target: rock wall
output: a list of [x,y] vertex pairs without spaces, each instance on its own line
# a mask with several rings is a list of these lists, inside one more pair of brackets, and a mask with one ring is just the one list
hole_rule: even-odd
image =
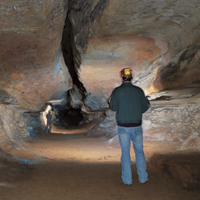
[[45,134],[45,130],[46,126],[45,121],[46,115],[44,116],[43,112],[37,112],[33,113],[29,112],[27,113],[23,113],[23,117],[26,124],[27,129],[29,133],[29,135],[31,139]]
[[[108,2],[99,20],[97,19],[93,22],[86,54],[81,56],[83,60],[80,73],[82,81],[89,92],[101,99],[104,105],[103,97],[108,97],[115,86],[120,84],[119,71],[123,68],[130,67],[134,70],[135,76],[133,83],[143,88],[147,95],[168,88],[173,88],[182,85],[191,83],[200,80],[199,61],[199,50],[200,44],[199,35],[200,31],[199,26],[199,17],[200,12],[198,0],[186,1],[188,0],[176,1],[157,1],[148,0],[144,2],[127,0],[123,1],[117,0]],[[95,102],[92,98],[88,97],[89,101]]]
[[200,43],[195,43],[197,44],[192,45],[187,48],[182,50],[179,54],[172,58],[169,63],[164,66],[162,66],[158,69],[155,80],[153,81],[151,89],[154,91],[158,91],[162,90],[166,88],[173,88],[182,85],[186,85],[193,82],[198,82],[200,79],[200,70],[199,66],[200,62]]
[[7,135],[5,130],[4,129],[3,123],[1,119],[0,120],[0,144],[3,142],[7,141],[8,139],[9,141],[9,137]]
[[[171,142],[177,144],[177,149],[199,151],[200,149],[200,100],[199,102],[200,94],[199,84],[193,84],[186,87],[179,87],[174,90],[166,90],[156,94],[152,94],[149,98],[150,98],[151,107],[147,112],[143,114],[143,123],[142,125],[144,134],[144,138],[145,142]],[[111,138],[110,145],[116,142],[117,138],[117,126],[115,118],[115,113],[110,110],[107,110],[105,119],[95,127],[86,134],[89,136],[107,136]]]
[[10,140],[16,142],[21,141],[25,141],[30,140],[29,132],[28,132],[24,118],[22,113],[14,111],[15,110],[5,107],[7,106],[0,105],[0,114],[2,122],[2,126]]
[[[69,78],[63,76],[62,66],[60,66],[60,57],[62,56],[60,46],[67,8],[67,1],[59,0],[55,0],[51,1],[47,0],[33,0],[35,1],[21,0],[14,1],[12,0],[8,0],[4,1],[1,1],[0,8],[0,15],[1,19],[0,24],[1,35],[0,40],[0,75],[1,79],[0,84],[0,91],[4,92],[14,103],[19,105],[21,108],[35,111],[40,110],[43,105],[59,88],[62,82],[66,82],[66,91],[69,79]],[[1,99],[4,101],[7,99]]]
[[200,124],[200,109],[198,103],[194,104],[194,102],[186,102],[184,103],[180,100],[175,100],[171,102],[162,101],[153,103],[151,108],[144,116],[144,121],[143,125],[145,132],[145,136],[147,140],[162,141],[164,140],[169,141],[178,141],[182,142],[189,138],[198,128]]
[[25,0],[9,0],[0,2],[0,15],[1,19],[0,26],[1,33],[0,42],[0,100],[2,113],[0,118],[1,138],[8,138],[12,140],[26,140],[38,134],[43,134],[44,124],[38,111],[42,111],[46,102],[52,102],[64,96],[68,90],[73,87],[72,82],[77,84],[80,89],[85,87],[78,81],[78,71],[81,61],[80,53],[84,52],[86,48],[91,25],[95,18],[100,15],[107,1],[103,0],[95,1],[91,0],[83,1],[54,0],[50,1],[46,0],[35,0],[31,1]]
[[27,141],[40,135],[43,135],[45,131],[45,120],[42,112],[32,112],[34,113],[28,112],[24,113],[11,108],[8,107],[10,106],[0,105],[0,144],[7,141],[11,141],[19,145],[23,144],[24,141]]

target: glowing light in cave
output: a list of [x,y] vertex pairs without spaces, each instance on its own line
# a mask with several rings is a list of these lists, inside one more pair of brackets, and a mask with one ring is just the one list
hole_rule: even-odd
[[49,105],[48,105],[45,111],[42,113],[44,122],[45,122],[45,125],[47,125],[47,121],[46,116],[49,110],[51,110],[53,108]]

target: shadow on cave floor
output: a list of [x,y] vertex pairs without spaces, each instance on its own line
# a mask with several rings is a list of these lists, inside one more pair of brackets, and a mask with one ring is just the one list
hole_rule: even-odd
[[65,128],[64,128],[61,126],[56,126],[54,125],[52,129],[52,134],[71,134],[86,133],[94,127],[103,120],[96,119],[86,124],[81,125],[77,126],[73,126]]
[[99,137],[88,137],[84,135],[84,131],[76,134],[72,131],[71,133],[64,134],[64,129],[63,132],[54,134],[45,135],[22,144],[23,148],[4,148],[7,152],[16,156],[19,158],[40,161],[36,164],[27,164],[22,162],[16,166],[11,162],[3,163],[5,168],[1,168],[1,174],[0,188],[1,200],[57,200],[117,200],[129,199],[144,200],[189,200],[200,200],[200,178],[199,174],[200,164],[200,154],[196,152],[176,152],[176,146],[171,143],[156,143],[146,141],[144,145],[144,149],[147,162],[147,169],[149,176],[149,181],[145,184],[140,184],[137,179],[134,151],[131,148],[131,153],[133,177],[133,182],[132,186],[120,185],[120,172],[121,174],[120,159],[121,151],[116,137],[111,140],[105,136]]

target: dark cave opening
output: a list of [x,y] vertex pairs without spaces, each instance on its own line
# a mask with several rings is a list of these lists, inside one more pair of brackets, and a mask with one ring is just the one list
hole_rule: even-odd
[[76,127],[80,125],[80,123],[84,118],[83,114],[80,108],[75,108],[69,107],[67,104],[63,106],[59,105],[54,106],[55,112],[55,117],[53,121],[54,126],[59,127],[69,128],[72,127]]

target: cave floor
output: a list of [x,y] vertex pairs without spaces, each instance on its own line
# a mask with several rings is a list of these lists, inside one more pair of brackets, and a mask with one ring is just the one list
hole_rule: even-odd
[[74,130],[59,130],[54,128],[52,134],[45,135],[19,145],[15,145],[8,143],[3,146],[3,150],[18,157],[20,162],[17,166],[10,162],[4,163],[5,167],[4,175],[1,179],[0,188],[1,200],[95,200],[122,200],[126,199],[147,200],[200,200],[200,190],[188,187],[184,187],[184,182],[179,179],[174,177],[166,163],[171,162],[171,166],[176,166],[177,162],[182,163],[188,161],[192,162],[200,166],[198,161],[199,155],[192,152],[186,154],[180,151],[178,155],[173,154],[176,150],[176,145],[172,143],[156,143],[145,141],[144,146],[145,155],[147,160],[147,169],[149,176],[149,181],[141,185],[137,179],[134,154],[134,150],[131,150],[132,167],[133,175],[133,182],[132,186],[128,186],[120,184],[120,175],[121,171],[120,160],[121,151],[118,143],[117,138],[98,137],[84,136],[84,129],[81,133]]

